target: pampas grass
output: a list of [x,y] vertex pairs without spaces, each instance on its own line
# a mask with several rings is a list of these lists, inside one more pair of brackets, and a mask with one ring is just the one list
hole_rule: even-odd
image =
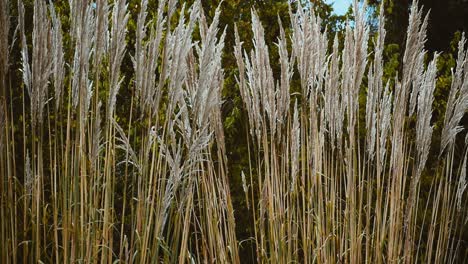
[[[268,43],[257,11],[251,10],[253,39],[241,40],[236,25],[234,54],[237,64],[237,82],[248,120],[247,132],[249,168],[234,176],[229,170],[221,110],[224,75],[222,60],[227,30],[220,28],[220,6],[209,20],[197,0],[190,6],[174,0],[161,0],[152,11],[147,0],[140,1],[134,24],[126,0],[69,1],[68,9],[58,9],[52,1],[34,0],[32,31],[27,28],[27,13],[22,1],[18,0],[18,44],[11,35],[10,1],[0,0],[0,173],[3,177],[0,186],[0,263],[117,263],[242,263],[246,262],[271,263],[440,263],[461,261],[462,248],[466,243],[459,238],[466,229],[466,187],[467,139],[461,148],[455,144],[463,129],[460,123],[468,108],[467,39],[462,37],[442,128],[439,159],[429,165],[438,136],[432,115],[437,76],[438,53],[425,62],[430,55],[424,48],[428,18],[416,2],[412,5],[401,73],[384,83],[385,18],[382,4],[376,35],[372,36],[367,20],[366,5],[354,0],[354,23],[346,24],[341,44],[337,34],[332,41],[314,11],[290,5],[290,29],[284,28],[280,17],[277,43]],[[229,183],[231,177],[241,177],[245,201],[253,226],[252,246],[256,252],[251,259],[242,259]],[[130,50],[127,41],[131,23],[135,25],[135,46]],[[15,87],[10,79],[12,74],[21,75],[23,81]],[[273,61],[270,51],[271,44],[278,48],[278,61]],[[21,58],[11,58],[11,49],[18,49]],[[253,43],[251,50],[244,50],[242,41]],[[13,59],[18,59],[19,69],[10,66]],[[298,78],[300,87],[294,87],[292,78]],[[279,65],[279,73],[274,73],[273,64]],[[368,49],[370,40],[374,42],[373,50]]]
[[[336,37],[331,52],[327,52],[327,33],[322,31],[321,22],[312,11],[306,11],[299,5],[296,13],[290,12],[292,28],[291,39],[295,63],[287,60],[281,50],[284,36],[280,36],[281,86],[274,86],[275,80],[271,73],[268,48],[263,41],[263,28],[254,12],[252,16],[253,50],[244,52],[237,34],[235,53],[239,70],[238,82],[250,121],[251,134],[249,138],[255,146],[251,154],[258,173],[253,175],[258,183],[258,210],[252,210],[252,217],[255,221],[255,241],[257,252],[257,262],[287,263],[291,262],[310,263],[357,263],[418,262],[437,263],[456,260],[460,249],[457,233],[463,229],[461,222],[466,213],[457,210],[456,202],[465,186],[466,164],[454,168],[454,145],[439,161],[435,170],[429,170],[426,164],[432,143],[433,131],[432,110],[437,74],[436,64],[438,53],[426,67],[424,60],[427,53],[424,48],[428,16],[423,19],[422,10],[416,2],[412,5],[401,78],[395,78],[394,88],[389,82],[383,83],[383,52],[385,36],[383,5],[381,9],[372,62],[367,51],[369,32],[366,20],[366,6],[354,1],[354,26],[348,25],[344,33],[344,48],[340,52]],[[461,90],[465,43],[463,37],[459,46],[460,52],[449,101],[443,133],[442,150],[453,141],[462,128],[457,125],[467,108],[462,106],[464,95]],[[282,78],[291,68],[300,75],[301,87],[300,104],[294,104],[294,112],[285,111],[283,116],[274,116],[277,96],[291,92],[288,78]],[[425,208],[420,203],[421,175],[434,174],[432,186]],[[359,95],[363,90],[363,77],[368,71],[365,125],[359,123]],[[413,129],[408,124],[413,117],[417,122]],[[268,95],[265,91],[274,91],[275,97]],[[277,125],[283,122],[288,125],[283,127]],[[358,129],[364,125],[366,130]]]
[[[182,262],[206,260],[238,263],[237,242],[227,175],[226,157],[220,112],[223,75],[221,60],[225,33],[218,30],[219,9],[210,25],[202,14],[200,2],[195,2],[186,16],[182,5],[176,26],[166,24],[176,13],[177,1],[160,1],[157,12],[151,21],[147,20],[144,0],[139,17],[135,59],[135,92],[128,117],[128,127],[122,126],[116,110],[118,98],[124,78],[120,71],[126,55],[126,38],[129,15],[126,1],[107,2],[103,0],[96,3],[85,1],[70,1],[71,47],[64,46],[64,34],[60,17],[52,2],[34,1],[33,43],[29,46],[25,24],[25,9],[19,0],[19,25],[21,38],[23,87],[25,91],[24,111],[30,119],[22,119],[24,152],[20,167],[11,167],[17,161],[12,153],[21,149],[7,134],[14,135],[9,116],[11,103],[2,97],[1,121],[2,133],[2,175],[10,175],[2,186],[2,220],[2,239],[9,241],[2,251],[2,262],[102,262]],[[25,168],[21,181],[15,181],[16,169]],[[200,29],[201,40],[197,42],[192,39],[195,29]],[[139,116],[142,125],[134,125],[134,116]],[[53,98],[49,98],[49,86],[53,86]],[[31,134],[25,131],[30,127],[34,128]]]

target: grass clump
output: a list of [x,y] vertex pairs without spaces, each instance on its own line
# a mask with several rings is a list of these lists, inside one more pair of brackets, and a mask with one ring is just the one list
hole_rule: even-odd
[[[468,59],[465,36],[461,38],[442,128],[437,132],[432,115],[437,76],[437,53],[426,63],[429,54],[424,48],[428,19],[416,3],[412,5],[401,72],[392,81],[384,82],[385,19],[381,8],[377,32],[373,38],[367,19],[366,6],[354,1],[354,22],[345,26],[343,44],[338,39],[329,40],[320,18],[313,11],[290,5],[290,28],[285,30],[279,18],[278,61],[273,61],[259,15],[252,9],[252,51],[244,50],[236,26],[234,54],[237,64],[237,82],[248,118],[248,158],[250,167],[241,172],[243,195],[254,227],[252,237],[239,243],[235,230],[236,223],[230,190],[227,154],[224,137],[221,93],[224,83],[222,60],[226,30],[220,30],[220,6],[210,19],[205,16],[199,0],[189,7],[174,0],[159,0],[152,11],[147,0],[140,0],[137,14],[131,15],[126,0],[70,1],[66,4],[35,0],[32,11],[25,9],[22,0],[17,0],[17,31],[11,32],[12,1],[0,0],[0,217],[0,263],[42,262],[47,263],[175,263],[241,263],[250,261],[261,263],[447,263],[462,261],[462,233],[466,231],[466,172],[468,137],[459,145],[462,129],[460,123],[468,108]],[[244,242],[256,250],[251,259],[240,256],[239,249]],[[129,28],[135,28],[134,46],[127,43]],[[434,163],[429,156],[437,142],[438,158]],[[32,14],[32,29],[26,22]],[[300,87],[292,87],[296,77]],[[272,69],[279,64],[278,74]]]

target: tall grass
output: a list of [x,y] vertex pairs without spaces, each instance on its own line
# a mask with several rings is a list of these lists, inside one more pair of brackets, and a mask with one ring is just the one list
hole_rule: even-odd
[[[126,38],[129,15],[126,0],[119,0],[111,4],[105,1],[70,1],[70,50],[64,45],[62,23],[52,3],[34,0],[32,46],[25,28],[25,12],[22,1],[18,1],[23,83],[25,92],[21,123],[11,120],[18,118],[9,108],[14,102],[2,95],[2,176],[2,238],[5,242],[1,256],[2,263],[63,262],[111,263],[117,260],[128,263],[210,261],[239,263],[233,213],[226,171],[226,160],[220,110],[221,102],[220,93],[223,83],[221,57],[225,35],[218,30],[219,10],[209,25],[197,0],[188,10],[184,5],[177,16],[176,1],[160,1],[156,16],[150,20],[146,18],[147,1],[141,2],[134,59],[135,78],[121,75],[120,71],[126,52]],[[130,78],[136,92],[132,94],[130,111],[119,117],[118,95],[125,78]],[[2,56],[2,87],[6,87],[4,69],[8,66]],[[17,124],[22,125],[22,138],[14,139]],[[128,127],[120,127],[121,118],[127,119]],[[196,42],[192,37],[199,29],[200,40]],[[175,26],[168,22],[174,19],[179,20]],[[2,0],[2,12],[8,4]],[[8,30],[8,25],[2,23],[2,30]],[[2,14],[2,19],[9,19],[8,14]]]
[[[136,17],[134,51],[129,53],[126,41],[131,18],[126,0],[69,1],[66,10],[57,9],[51,1],[35,0],[32,13],[25,9],[22,1],[0,0],[0,240],[0,263],[7,263],[114,263],[199,262],[234,263],[249,262],[240,257],[229,184],[229,176],[221,110],[224,75],[221,61],[226,33],[219,29],[220,7],[208,22],[199,0],[189,7],[174,0],[158,0],[155,10],[150,10],[148,0],[141,0]],[[250,167],[241,174],[246,202],[254,224],[253,244],[256,252],[254,261],[261,263],[386,263],[390,262],[437,263],[461,261],[461,235],[467,223],[466,170],[468,137],[462,147],[457,146],[463,128],[459,125],[468,107],[468,60],[465,36],[459,43],[459,52],[440,136],[435,131],[432,110],[437,77],[437,54],[426,64],[427,52],[424,48],[428,20],[416,3],[412,5],[401,74],[384,83],[385,20],[381,9],[377,35],[371,40],[365,5],[354,2],[354,23],[347,25],[342,44],[336,35],[331,49],[320,18],[311,10],[290,7],[291,30],[285,30],[279,18],[278,61],[272,61],[259,16],[252,10],[253,50],[245,51],[236,28],[235,55],[239,71],[238,84],[250,127],[248,135]],[[438,140],[439,159],[429,165],[430,154]],[[293,77],[300,79],[299,93],[293,93]],[[17,6],[18,19],[11,19],[9,12]],[[29,30],[27,18],[33,15],[33,28]],[[281,66],[277,77],[272,64]],[[123,65],[131,57],[132,65]]]
[[[463,194],[466,183],[466,162],[454,164],[455,156],[462,154],[466,160],[467,146],[461,148],[453,146],[457,135],[463,128],[457,125],[467,110],[466,99],[467,76],[466,65],[466,38],[462,38],[441,136],[440,157],[436,164],[427,165],[433,133],[432,109],[436,84],[438,53],[426,66],[425,61],[427,53],[424,49],[428,19],[415,2],[411,8],[403,62],[403,71],[390,82],[383,83],[385,28],[384,10],[380,10],[378,31],[374,40],[373,51],[369,51],[369,28],[366,18],[366,6],[354,1],[354,23],[346,25],[342,49],[336,35],[331,52],[327,50],[328,36],[316,14],[299,6],[295,13],[290,12],[292,34],[286,37],[280,21],[281,32],[278,39],[279,61],[271,63],[262,25],[256,12],[252,11],[253,50],[244,52],[237,34],[235,52],[239,69],[238,82],[249,120],[252,163],[251,176],[257,184],[245,193],[253,199],[252,217],[255,222],[255,243],[258,262],[287,263],[295,262],[306,263],[451,263],[459,261],[460,247],[459,233],[466,224],[467,216],[462,204],[466,204]],[[421,196],[422,177],[432,181],[428,197]],[[296,73],[300,81],[300,93],[292,94],[291,79]],[[272,63],[281,65],[281,72],[274,77]],[[287,39],[290,37],[292,54],[288,54]],[[365,109],[365,116],[359,113],[360,106]],[[366,96],[365,104],[360,100],[360,96]]]

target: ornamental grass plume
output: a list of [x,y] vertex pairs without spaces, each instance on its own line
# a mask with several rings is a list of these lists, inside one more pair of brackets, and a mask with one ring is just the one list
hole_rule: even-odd
[[31,100],[31,113],[34,127],[37,122],[42,123],[44,108],[47,100],[48,84],[48,80],[51,73],[52,57],[48,55],[51,51],[51,28],[50,21],[47,15],[47,11],[46,4],[41,1],[34,1],[33,27],[32,40],[33,45],[31,65],[30,65],[26,38],[24,30],[24,8],[22,1],[18,1],[19,5],[19,22],[20,26],[22,47],[23,79]]
[[456,64],[455,72],[452,73],[452,80],[450,92],[447,103],[441,139],[441,153],[450,145],[450,148],[452,148],[453,143],[458,133],[462,131],[464,128],[458,125],[465,113],[468,106],[468,73],[467,68],[468,59],[466,47],[466,39],[464,33],[458,45],[458,54]]
[[161,95],[161,87],[156,87],[156,76],[155,72],[158,67],[158,61],[160,57],[160,43],[161,45],[163,31],[166,23],[167,17],[164,16],[164,8],[166,4],[166,1],[162,1],[158,2],[157,17],[155,22],[155,26],[150,28],[151,32],[150,33],[149,39],[145,44],[143,42],[147,34],[148,24],[152,24],[153,21],[146,22],[148,1],[142,1],[142,4],[138,18],[136,33],[137,36],[135,46],[135,56],[133,59],[133,63],[135,71],[135,75],[136,97],[140,99],[140,104],[144,113],[147,107],[153,111],[151,112],[156,112],[159,107],[159,103]]
[[101,69],[101,65],[103,57],[108,50],[109,34],[108,28],[109,24],[108,13],[109,15],[109,5],[107,0],[96,0],[95,17],[96,17],[95,24],[94,37],[95,35],[94,44],[95,42],[94,49],[94,66],[96,70],[96,75],[98,78]]
[[9,65],[9,54],[10,52],[9,41],[10,21],[9,10],[8,6],[10,1],[6,0],[2,0],[0,3],[0,25],[1,23],[0,30],[0,70],[0,84],[2,87],[2,92],[6,91],[6,81],[5,76],[7,73]]
[[65,67],[63,47],[63,42],[62,27],[60,19],[58,18],[53,4],[49,0],[49,9],[52,22],[52,66],[52,72],[54,87],[54,92],[56,104],[56,108],[60,107],[62,96],[63,85],[65,76]]
[[89,75],[90,69],[90,62],[93,46],[93,30],[95,23],[95,18],[93,9],[91,5],[82,5],[80,10],[76,10],[81,18],[75,26],[76,34],[74,37],[75,41],[75,48],[73,65],[72,100],[73,105],[75,108],[79,106],[82,121],[86,119],[92,96],[92,82]]
[[34,4],[33,27],[32,40],[33,45],[31,67],[31,91],[30,95],[32,107],[33,123],[37,120],[42,124],[44,108],[47,101],[48,87],[48,80],[51,74],[52,67],[51,44],[51,24],[47,14],[47,7],[45,2],[41,1],[35,1]]
[[23,83],[27,90],[30,95],[32,93],[31,88],[31,81],[32,83],[31,76],[31,68],[29,64],[29,54],[27,44],[26,35],[24,27],[25,27],[24,16],[24,11],[25,13],[23,2],[19,0],[18,3],[18,22],[20,31],[21,39],[21,45],[22,65],[22,69]]
[[107,110],[108,118],[112,117],[116,101],[116,97],[120,88],[122,81],[120,77],[120,68],[125,52],[126,45],[125,36],[127,32],[126,26],[128,22],[129,16],[127,9],[128,6],[125,0],[119,0],[114,4],[112,12],[112,19],[109,42],[109,64],[110,70],[109,85],[110,89],[108,101],[108,106]]

